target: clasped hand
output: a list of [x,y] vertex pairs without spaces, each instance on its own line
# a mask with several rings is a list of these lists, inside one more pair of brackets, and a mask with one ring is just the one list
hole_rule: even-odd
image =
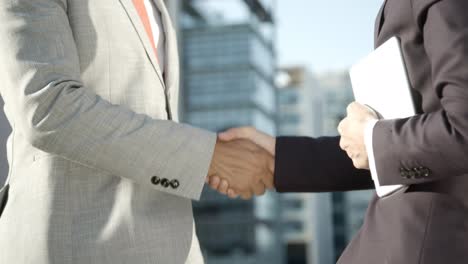
[[235,198],[239,196],[243,199],[250,199],[255,195],[263,195],[267,189],[273,189],[274,161],[274,157],[275,139],[252,128],[235,128],[219,134],[207,179],[207,183],[214,189],[223,194],[227,195],[231,198]]
[[340,146],[347,154],[352,161],[354,166],[359,169],[369,169],[369,162],[367,150],[365,143],[365,130],[367,125],[370,121],[378,119],[378,115],[373,110],[366,106],[353,101],[347,108],[347,115],[340,123],[338,127],[338,131],[341,137],[340,142]]
[[[253,128],[247,127],[242,128],[235,128],[219,134],[212,161],[206,182],[215,190],[232,198],[235,198],[240,195],[242,199],[250,199],[254,195],[263,195],[267,189],[273,189],[274,185],[273,182],[276,139]],[[345,151],[352,160],[356,168],[363,169],[369,169],[369,164],[368,157],[364,140],[364,133],[366,125],[369,121],[378,119],[377,114],[369,108],[358,103],[354,102],[347,107],[347,116],[340,123],[338,129],[341,136],[340,147]]]

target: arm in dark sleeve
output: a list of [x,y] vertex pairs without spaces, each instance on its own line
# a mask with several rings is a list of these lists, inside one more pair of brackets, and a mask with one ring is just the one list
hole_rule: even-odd
[[379,178],[382,185],[403,184],[407,185],[418,184],[440,180],[449,177],[453,177],[468,174],[468,165],[466,161],[468,156],[468,18],[467,14],[468,6],[468,1],[464,0],[436,1],[413,0],[413,6],[416,20],[423,33],[424,46],[431,64],[433,89],[435,94],[440,98],[442,108],[437,111],[428,113],[406,119],[379,121],[374,129],[373,144]]
[[314,192],[345,191],[366,189],[370,189],[374,187],[369,171],[355,169],[351,160],[339,146],[339,137],[326,137],[318,138],[296,137],[278,137],[276,145],[275,186],[278,192]]

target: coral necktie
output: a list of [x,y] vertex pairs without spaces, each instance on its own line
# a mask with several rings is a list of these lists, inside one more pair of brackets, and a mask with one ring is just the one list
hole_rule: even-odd
[[132,0],[135,7],[138,13],[143,24],[147,34],[150,40],[154,52],[156,56],[156,58],[158,57],[157,48],[155,44],[154,37],[153,35],[151,26],[147,11],[144,2],[144,0]]

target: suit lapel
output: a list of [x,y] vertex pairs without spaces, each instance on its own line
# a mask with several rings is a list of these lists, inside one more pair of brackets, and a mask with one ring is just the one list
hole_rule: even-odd
[[380,9],[375,22],[374,33],[374,44],[376,49],[377,47],[377,40],[384,22],[384,10],[388,0],[385,0],[383,3],[381,8]]
[[176,36],[169,13],[165,5],[162,0],[155,0],[156,5],[161,13],[161,17],[165,34],[165,50],[166,54],[165,71],[165,80],[166,86],[168,90],[173,89],[179,78],[178,74],[179,74],[178,44]]
[[124,8],[134,27],[138,35],[141,42],[145,49],[146,53],[150,60],[152,65],[158,76],[160,80],[163,87],[165,87],[164,80],[160,69],[156,55],[153,50],[151,42],[142,22],[140,17],[132,1],[133,0],[119,0]]

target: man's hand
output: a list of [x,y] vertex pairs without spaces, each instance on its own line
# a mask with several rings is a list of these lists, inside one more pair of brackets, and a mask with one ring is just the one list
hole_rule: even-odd
[[377,120],[378,118],[377,114],[369,108],[356,102],[352,102],[347,109],[347,117],[341,121],[338,127],[338,131],[341,136],[340,146],[348,155],[353,161],[354,166],[359,169],[369,169],[369,165],[368,156],[365,144],[364,137],[365,128],[368,122],[373,120]]
[[276,139],[269,135],[259,131],[252,127],[243,127],[239,128],[233,128],[219,134],[219,139],[223,141],[229,141],[237,139],[247,139],[251,141],[268,151],[271,155],[275,156]]
[[228,142],[218,141],[216,145],[213,158],[208,175],[210,186],[216,185],[215,189],[234,198],[239,194],[244,199],[248,199],[252,198],[253,194],[258,195],[263,195],[267,188],[273,188],[273,183],[274,161],[273,156],[264,149],[248,140],[242,139],[236,139]]
[[[218,136],[219,140],[226,142],[239,139],[245,139],[249,140],[253,142],[257,145],[263,148],[267,151],[273,156],[275,155],[276,139],[267,134],[259,131],[252,127],[241,127],[239,128],[233,128],[219,134]],[[230,188],[228,181],[217,176],[207,177],[207,183],[215,190],[232,198],[236,198],[238,196],[237,192]]]

